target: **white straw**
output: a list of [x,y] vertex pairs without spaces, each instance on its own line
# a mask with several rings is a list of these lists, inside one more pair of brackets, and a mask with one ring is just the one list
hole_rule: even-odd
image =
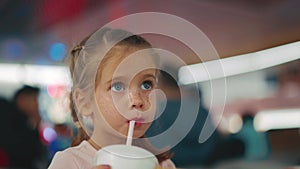
[[131,146],[132,144],[132,138],[134,129],[135,121],[133,120],[131,120],[129,124],[129,126],[127,138],[126,144],[127,146]]

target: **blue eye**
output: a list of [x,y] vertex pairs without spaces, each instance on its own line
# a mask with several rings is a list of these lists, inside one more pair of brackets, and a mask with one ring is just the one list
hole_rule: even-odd
[[145,81],[141,84],[141,88],[144,90],[151,90],[153,87],[153,83],[150,81]]
[[116,92],[120,92],[124,90],[125,90],[125,85],[121,82],[115,82],[117,83],[113,83],[111,86],[111,90],[112,90]]

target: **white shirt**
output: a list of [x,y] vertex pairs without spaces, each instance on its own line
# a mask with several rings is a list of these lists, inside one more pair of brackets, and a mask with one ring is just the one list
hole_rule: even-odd
[[[83,141],[80,145],[66,149],[67,150],[57,152],[53,158],[51,163],[48,169],[90,169],[94,166],[93,165],[92,161],[97,151],[95,148],[90,145],[87,141]],[[171,169],[176,169],[176,168],[173,162],[169,159],[164,161],[160,164],[161,167]]]

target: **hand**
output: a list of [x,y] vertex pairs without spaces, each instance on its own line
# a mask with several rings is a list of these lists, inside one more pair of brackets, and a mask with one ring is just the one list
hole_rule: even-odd
[[156,168],[154,169],[167,169],[169,168],[165,168],[160,166],[156,166]]
[[[110,169],[112,168],[108,165],[99,165],[97,166],[96,166],[90,169]],[[158,166],[154,169],[167,169],[162,167]]]
[[90,169],[110,169],[112,168],[108,165],[97,165],[99,166],[95,166]]

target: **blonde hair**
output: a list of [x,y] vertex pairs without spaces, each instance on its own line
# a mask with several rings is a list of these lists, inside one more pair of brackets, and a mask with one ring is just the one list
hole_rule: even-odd
[[[109,58],[117,56],[122,56],[116,52],[124,52],[132,48],[136,48],[140,49],[151,48],[151,44],[142,37],[123,30],[115,29],[105,28],[101,30],[101,32],[98,31],[94,32],[100,34],[100,39],[93,40],[93,44],[95,42],[100,43],[105,46],[107,44],[111,43],[109,39],[114,39],[113,35],[118,37],[115,39],[120,39],[120,41],[116,43],[110,48],[101,61],[100,65],[97,68],[95,83],[99,81],[100,80],[103,68],[106,62]],[[79,86],[79,82],[80,83],[88,83],[88,80],[74,79],[79,75],[76,75],[76,65],[78,61],[79,57],[87,53],[88,56],[85,55],[84,62],[90,62],[95,63],[97,59],[98,55],[92,54],[88,55],[88,52],[84,53],[82,52],[87,48],[86,44],[94,33],[85,38],[77,45],[70,51],[69,62],[69,67],[70,71],[73,81],[73,86]],[[70,105],[72,118],[78,129],[77,134],[72,141],[71,146],[75,146],[80,144],[84,140],[90,139],[88,134],[79,121],[76,111],[76,107],[73,100],[72,93],[70,95]],[[163,161],[172,157],[168,151],[157,155],[158,161]],[[84,69],[86,74],[90,72],[95,70],[94,67],[90,68],[87,63],[84,63],[83,66],[81,64],[81,69]],[[150,150],[155,150],[146,142],[144,146]],[[94,48],[97,47],[98,43],[97,45],[90,45]],[[93,49],[89,48],[89,50],[93,50],[95,52],[96,49]],[[80,84],[82,86],[90,84]],[[81,78],[85,76],[80,75]],[[125,38],[119,38],[123,36]]]

